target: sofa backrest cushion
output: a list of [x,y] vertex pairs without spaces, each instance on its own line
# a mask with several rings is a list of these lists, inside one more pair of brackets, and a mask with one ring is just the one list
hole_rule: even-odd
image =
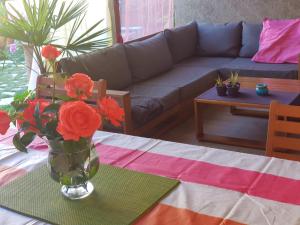
[[73,74],[79,72],[84,73],[88,75],[94,80],[105,79],[107,83],[109,89],[117,90],[121,90],[127,87],[132,84],[132,77],[127,60],[125,50],[123,45],[117,44],[109,48],[94,51],[90,53],[80,55],[72,59],[70,58],[65,58],[60,61],[60,64],[63,72],[65,72],[69,74]]
[[133,77],[133,81],[136,82],[148,79],[168,70],[172,68],[173,65],[172,58],[166,39],[163,33],[160,33],[156,35],[144,40],[130,43],[124,45],[126,51],[129,64]]
[[242,23],[241,22],[237,23],[215,24],[198,23],[198,46],[197,51],[198,55],[203,56],[208,56],[231,57],[237,57],[239,53],[241,47],[241,43]]
[[179,27],[172,29],[166,29],[164,32],[165,35],[168,43],[169,48],[172,54],[174,64],[175,63],[177,63],[181,61],[194,55],[195,55],[196,51],[197,41],[197,24],[196,22],[192,22],[184,26]]
[[262,23],[257,24],[253,23],[251,23],[243,22],[242,29],[242,47],[239,54],[240,57],[244,57],[251,58],[255,55],[259,48],[259,41],[261,32],[263,27]]

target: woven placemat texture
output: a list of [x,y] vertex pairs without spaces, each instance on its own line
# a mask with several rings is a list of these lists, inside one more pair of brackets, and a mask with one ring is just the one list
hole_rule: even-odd
[[99,171],[95,177],[91,180],[94,185],[95,189],[92,195],[85,199],[73,201],[65,198],[60,192],[60,185],[51,180],[46,165],[14,181],[0,189],[0,206],[17,212],[52,224],[71,225],[122,225],[131,224],[139,217],[153,206],[174,188],[178,185],[178,181],[162,177],[140,173],[128,170],[105,165],[101,165]]

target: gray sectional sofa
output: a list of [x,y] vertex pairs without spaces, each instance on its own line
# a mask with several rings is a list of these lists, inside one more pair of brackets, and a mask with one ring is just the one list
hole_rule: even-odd
[[231,72],[238,72],[242,76],[268,77],[290,79],[298,79],[298,65],[292,64],[271,64],[255,63],[251,61],[251,57],[255,54],[259,46],[259,37],[262,28],[262,24],[252,24],[244,22],[223,24],[208,24],[192,22],[184,26],[164,31],[149,37],[123,44],[117,44],[109,48],[82,55],[72,59],[68,58],[62,59],[60,63],[62,70],[70,74],[77,72],[82,72],[90,75],[94,80],[103,79],[107,80],[108,88],[115,91],[108,91],[108,94],[118,99],[125,108],[126,117],[125,132],[142,135],[165,120],[172,116],[179,115],[188,110],[186,105],[191,103],[192,99],[212,86],[218,75],[225,77]]

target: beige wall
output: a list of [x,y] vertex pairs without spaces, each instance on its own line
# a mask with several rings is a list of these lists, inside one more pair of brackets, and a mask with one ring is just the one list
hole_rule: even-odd
[[255,22],[262,21],[262,19],[266,17],[273,18],[293,18],[300,17],[300,0],[175,0],[175,22],[176,26],[182,25],[190,21],[194,20],[206,22],[221,22],[238,21],[243,20]]

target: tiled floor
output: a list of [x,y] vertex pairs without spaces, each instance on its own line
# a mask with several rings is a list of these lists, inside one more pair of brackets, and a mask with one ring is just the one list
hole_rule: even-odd
[[[267,119],[241,116],[235,116],[231,115],[228,108],[221,107],[217,106],[209,106],[205,111],[205,122],[204,129],[209,133],[229,136],[236,137],[246,137],[250,139],[259,140],[266,140],[267,128]],[[264,155],[264,151],[257,149],[251,149],[239,147],[221,145],[212,143],[208,143],[200,142],[196,139],[195,132],[195,128],[194,119],[190,118],[189,120],[183,123],[179,126],[171,130],[162,136],[161,139],[166,140],[196,145],[203,145],[211,147],[220,148],[229,150],[253,154]]]

